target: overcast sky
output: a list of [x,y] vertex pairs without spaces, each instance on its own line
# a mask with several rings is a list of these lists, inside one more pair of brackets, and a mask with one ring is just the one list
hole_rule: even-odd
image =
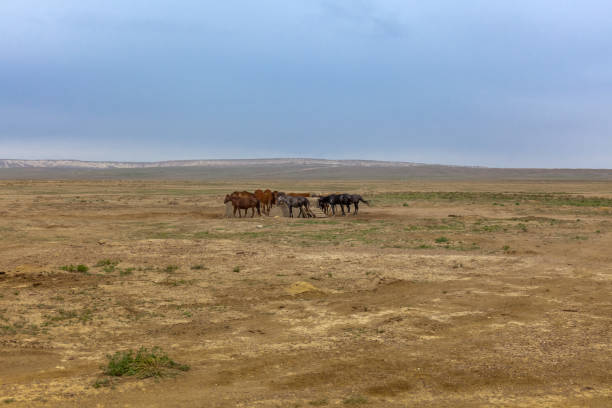
[[612,167],[612,3],[608,0],[523,0],[501,1],[335,0],[183,1],[127,0],[4,0],[0,2],[0,158],[144,161],[176,159],[286,157],[354,158],[511,167]]

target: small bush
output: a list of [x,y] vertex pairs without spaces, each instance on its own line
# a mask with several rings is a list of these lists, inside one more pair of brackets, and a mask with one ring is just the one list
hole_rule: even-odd
[[241,267],[237,266],[233,268],[233,272],[237,273],[240,272],[240,268]]
[[438,243],[448,243],[450,241],[447,237],[441,236],[443,237],[439,237],[435,239],[435,242]]
[[199,265],[195,265],[191,266],[191,269],[194,270],[200,270],[207,269],[203,266],[205,265],[197,264]]
[[139,378],[162,377],[171,373],[172,370],[187,371],[191,367],[177,363],[168,357],[166,353],[159,347],[154,347],[150,350],[144,347],[142,347],[136,351],[130,350],[117,352],[113,355],[107,355],[108,363],[106,367],[103,367],[105,375],[114,377],[131,376],[136,376]]
[[164,272],[169,273],[173,273],[180,268],[176,265],[168,265],[164,270]]

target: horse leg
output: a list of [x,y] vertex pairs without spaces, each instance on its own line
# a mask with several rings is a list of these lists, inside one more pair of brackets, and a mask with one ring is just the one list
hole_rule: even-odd
[[356,203],[354,203],[354,215],[357,215],[358,211],[358,202]]

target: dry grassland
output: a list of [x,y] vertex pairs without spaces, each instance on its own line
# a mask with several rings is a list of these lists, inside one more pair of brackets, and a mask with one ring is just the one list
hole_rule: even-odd
[[[612,182],[531,182],[269,181],[262,182],[98,181],[0,181],[0,404],[9,406],[106,407],[309,407],[313,406],[432,407],[533,406],[554,407],[612,407]],[[228,191],[267,187],[287,191],[360,193],[373,202],[354,216],[304,220],[279,218],[224,219],[223,195]],[[156,377],[104,375],[110,353],[159,346],[173,361],[190,366],[189,371],[165,369]]]

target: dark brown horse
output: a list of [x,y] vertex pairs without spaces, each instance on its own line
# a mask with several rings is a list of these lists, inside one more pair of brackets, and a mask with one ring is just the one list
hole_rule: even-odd
[[240,194],[232,193],[231,195],[227,194],[223,202],[226,203],[231,202],[233,206],[233,213],[234,218],[237,210],[240,218],[242,217],[240,210],[245,209],[245,218],[249,208],[252,209],[252,213],[251,218],[255,217],[254,216],[255,209],[257,209],[258,215],[261,216],[260,205],[260,201],[253,195],[245,195],[241,196]]
[[[257,198],[254,193],[246,192],[248,191],[244,191],[238,192],[240,191],[235,191],[229,195],[231,196],[229,197],[234,197],[247,198],[252,197]],[[245,208],[245,217],[247,212],[247,211]]]

